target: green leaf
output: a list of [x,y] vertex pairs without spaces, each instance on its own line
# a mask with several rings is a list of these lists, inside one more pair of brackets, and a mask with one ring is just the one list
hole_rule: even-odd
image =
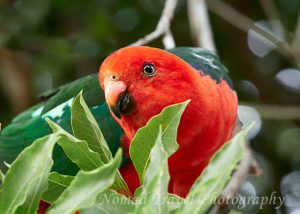
[[137,188],[134,193],[134,198],[136,198],[140,196],[142,192],[143,188],[143,186],[141,186]]
[[0,177],[1,185],[0,186],[1,186],[3,181],[5,177],[5,175],[1,170],[0,168]]
[[131,159],[136,169],[140,179],[140,183],[143,184],[144,180],[144,176],[149,160],[150,156],[150,152],[156,140],[160,124],[162,127],[162,141],[164,149],[169,156],[175,152],[178,148],[177,139],[177,131],[179,124],[181,116],[190,100],[189,100],[182,103],[171,105],[167,107],[159,114],[153,117],[148,121],[147,125],[139,129],[136,134],[130,145],[129,151]]
[[96,214],[94,213],[101,214],[116,214],[133,213],[134,209],[135,209],[134,202],[123,195],[120,194],[111,189],[107,189],[100,194],[99,194],[95,203],[94,206],[80,210],[80,214]]
[[99,154],[101,159],[103,163],[107,163],[112,159],[112,155],[107,144],[99,127],[97,122],[93,116],[82,96],[82,90],[76,97],[72,105],[71,110],[71,120],[73,132],[74,136],[79,139],[87,142],[90,149]]
[[168,213],[168,207],[167,203],[164,199],[166,198],[168,189],[168,185],[170,177],[168,170],[168,154],[164,149],[162,143],[162,130],[160,125],[159,130],[155,144],[150,153],[150,162],[145,174],[145,177],[142,191],[137,200],[145,198],[145,203],[138,203],[136,208],[135,213],[152,213],[161,214]]
[[229,214],[242,214],[242,212],[235,210],[231,210],[231,211],[227,213]]
[[200,176],[193,185],[185,200],[185,202],[181,207],[176,213],[197,213],[201,214],[206,212],[214,202],[221,193],[227,183],[230,179],[232,172],[237,166],[237,165],[242,158],[245,152],[244,143],[246,134],[253,124],[250,124],[249,126],[241,131],[237,134],[228,142],[221,147],[213,156],[210,161],[208,166],[204,170]]
[[78,139],[67,132],[59,126],[59,125],[52,121],[48,118],[44,119],[46,120],[55,133],[59,134],[61,137],[58,141],[58,143],[63,149],[66,154],[70,159],[72,161],[78,165],[80,169],[87,171],[89,171],[97,168],[103,165],[99,154],[93,151],[88,147],[87,142]]
[[92,206],[95,202],[98,195],[108,187],[113,184],[116,172],[121,163],[122,152],[119,148],[115,158],[109,163],[102,166],[97,169],[90,171],[79,171],[79,172],[71,183],[68,189],[66,189],[58,199],[54,203],[47,212],[47,214],[51,214],[62,213],[66,214],[75,212],[76,210]]
[[[73,132],[75,137],[83,141],[87,142],[87,146],[94,152],[98,153],[101,161],[101,165],[108,162],[112,160],[112,154],[105,140],[96,120],[95,120],[82,95],[82,90],[76,97],[72,105],[71,110],[71,119]],[[130,191],[126,183],[122,177],[119,171],[116,174],[116,178],[114,183],[112,187],[120,192],[122,192],[126,195],[131,195]]]
[[8,163],[4,161],[4,163],[8,169],[11,167],[11,164]]
[[47,192],[46,190],[42,196],[42,199],[47,202],[52,204],[52,203],[56,201],[57,199],[62,193],[65,189],[67,189],[74,178],[73,176],[63,175],[60,174],[56,172],[53,172],[49,174],[48,179],[48,187]]
[[47,178],[53,164],[52,157],[53,148],[56,142],[59,138],[59,136],[55,134],[51,134],[37,140],[30,146],[23,150],[22,152],[13,163],[7,173],[0,193],[0,213],[7,214],[15,213],[18,208],[18,213],[36,213],[38,206],[40,197],[47,188]]
[[176,212],[181,206],[184,202],[184,199],[174,194],[168,193],[167,195],[167,199],[166,199],[169,211],[171,212],[169,213],[176,213]]

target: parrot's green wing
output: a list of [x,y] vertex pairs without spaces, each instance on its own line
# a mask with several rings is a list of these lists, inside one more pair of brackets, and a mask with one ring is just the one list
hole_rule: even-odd
[[[2,131],[0,135],[0,169],[5,172],[8,168],[4,166],[4,161],[10,163],[11,163],[23,149],[31,144],[36,139],[46,135],[52,132],[49,126],[45,121],[45,117],[48,117],[60,125],[66,130],[71,133],[72,131],[70,117],[71,119],[70,108],[74,98],[83,88],[83,95],[86,101],[97,121],[111,150],[115,152],[120,145],[120,137],[123,132],[121,128],[112,117],[106,104],[103,91],[99,85],[97,74],[93,74],[47,92],[41,95],[42,102],[15,117],[10,125],[6,126]],[[59,146],[57,145],[54,151],[54,163],[53,170],[61,173],[74,175],[78,170],[77,166],[70,161]]]
[[219,57],[213,52],[202,48],[194,47],[176,47],[178,48],[168,49],[167,51],[172,53],[181,58],[191,65],[193,67],[198,70],[200,70],[206,75],[210,75],[212,79],[216,80],[218,84],[222,79],[226,81],[231,88],[233,88],[233,85],[231,80],[229,76],[227,75],[228,71],[222,64],[220,61]]

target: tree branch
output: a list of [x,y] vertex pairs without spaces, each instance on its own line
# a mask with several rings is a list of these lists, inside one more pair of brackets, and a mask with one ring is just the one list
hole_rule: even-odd
[[187,1],[188,7],[188,17],[189,17],[191,33],[194,41],[196,45],[216,52],[216,50],[213,38],[213,34],[211,28],[209,17],[205,0],[189,0]]
[[175,47],[175,42],[173,37],[171,33],[170,26],[171,20],[173,19],[178,0],[166,0],[165,5],[163,9],[162,14],[158,22],[157,26],[155,30],[144,37],[135,42],[130,45],[133,46],[137,46],[144,45],[162,36],[163,36],[163,42],[164,46],[166,49]]
[[269,119],[291,120],[300,120],[300,106],[284,106],[274,105],[260,104],[246,103],[242,102],[239,104],[246,105],[253,107],[258,111],[262,118]]
[[293,46],[298,47],[299,49],[300,45],[300,12],[299,12],[296,26],[294,35],[293,42],[292,41]]
[[[286,27],[284,25],[281,17],[273,1],[274,0],[259,0],[266,15],[270,21],[271,26],[274,32],[279,35],[283,33],[284,33],[283,37],[286,38],[284,37],[288,36]],[[273,20],[277,20],[279,22],[274,22]]]
[[254,21],[240,13],[240,12],[236,10],[227,4],[219,0],[211,0],[209,1],[208,2],[208,7],[212,12],[221,17],[236,27],[244,31],[244,32],[248,32],[250,28],[251,29],[271,42],[275,45],[278,52],[285,57],[290,60],[294,60],[293,52],[291,49],[289,44],[284,41],[280,38],[261,27],[254,24]]
[[4,92],[11,104],[11,106],[15,113],[23,110],[31,106],[30,83],[30,60],[28,55],[24,53],[18,52],[3,48],[0,48],[0,67],[1,71],[0,74],[0,78],[1,86]]
[[254,158],[250,149],[247,149],[245,155],[243,159],[240,163],[238,168],[237,169],[233,174],[231,179],[217,200],[215,204],[209,213],[210,214],[215,214],[219,213],[222,209],[229,205],[234,197],[236,195],[245,179],[249,173],[253,173],[257,175],[261,175],[263,173],[262,172]]
[[[246,152],[244,157],[236,170],[233,174],[230,180],[217,200],[215,204],[211,210],[210,210],[209,214],[214,214],[221,213],[222,209],[229,205],[236,194],[239,190],[243,182],[249,173],[257,175],[261,175],[262,171],[259,166],[254,157],[248,142],[245,140],[245,148]],[[260,104],[241,103],[243,104],[254,107],[260,114],[263,118],[268,119],[300,119],[300,106],[280,106]],[[241,124],[239,120],[238,120],[234,130],[234,134],[241,130]]]
[[[234,197],[236,195],[245,179],[249,173],[254,174],[259,176],[263,173],[259,166],[254,157],[251,149],[248,143],[245,138],[245,144],[244,142],[245,150],[245,154],[238,167],[234,172],[230,180],[219,197],[217,199],[215,204],[210,211],[209,214],[215,214],[220,213],[222,209],[229,205]],[[235,127],[234,134],[241,130],[242,126],[241,122],[238,119]]]
[[294,52],[295,58],[296,63],[298,68],[300,69],[300,12],[299,12],[296,26],[294,34],[294,37],[292,43],[292,47]]

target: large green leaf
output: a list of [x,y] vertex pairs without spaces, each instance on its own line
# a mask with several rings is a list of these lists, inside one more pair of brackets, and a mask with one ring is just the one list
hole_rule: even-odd
[[232,172],[237,166],[238,163],[242,158],[245,152],[244,142],[246,134],[253,124],[250,124],[249,126],[241,131],[237,134],[228,142],[221,147],[213,156],[210,161],[208,166],[204,170],[200,176],[193,185],[185,200],[180,209],[175,213],[195,214],[193,213],[201,214],[206,212],[214,202],[221,193],[227,183],[230,179]]
[[42,196],[42,198],[43,200],[49,202],[47,203],[52,203],[57,200],[57,199],[62,193],[65,189],[67,189],[70,184],[74,178],[73,176],[63,175],[60,174],[56,172],[53,172],[49,174],[48,179],[48,187],[47,192],[46,190]]
[[[87,105],[82,95],[82,90],[76,97],[72,105],[71,110],[71,119],[73,132],[75,137],[86,142],[88,147],[93,151],[99,154],[101,160],[101,164],[107,163],[112,160],[112,154],[105,140],[96,120],[95,119]],[[126,196],[131,194],[128,187],[126,183],[122,177],[119,171],[116,174],[116,178],[112,188],[124,193]]]
[[57,124],[52,121],[48,118],[46,118],[46,120],[55,133],[59,134],[61,137],[58,141],[58,143],[63,149],[66,154],[70,159],[71,160],[78,165],[80,169],[87,171],[95,169],[103,165],[103,164],[98,153],[93,151],[88,147],[87,142],[78,139],[70,134],[64,130]]
[[[91,150],[88,146],[87,142],[83,140],[83,141],[78,139],[70,134],[64,130],[57,124],[52,121],[48,118],[45,119],[49,124],[55,133],[59,134],[62,137],[58,141],[58,143],[64,150],[67,155],[72,161],[78,165],[80,169],[87,171],[93,170],[103,165],[104,165],[98,153]],[[118,170],[115,176],[116,178],[114,184],[111,186],[118,191],[123,193],[126,195],[130,196],[131,194],[126,183]]]
[[80,210],[80,213],[83,214],[118,214],[133,213],[133,212],[135,208],[134,202],[123,195],[120,194],[111,189],[107,189],[104,191],[99,195],[98,196],[94,206],[84,209]]
[[156,140],[160,124],[162,127],[162,140],[164,149],[169,156],[177,150],[178,146],[176,138],[177,138],[177,131],[179,124],[181,116],[189,102],[189,100],[182,103],[171,105],[167,107],[159,114],[155,116],[150,119],[145,127],[139,129],[136,134],[130,145],[129,151],[131,159],[136,169],[140,179],[140,183],[143,184],[144,176],[149,160],[150,156],[150,152]]
[[82,94],[82,90],[76,97],[72,105],[71,110],[71,120],[73,132],[74,136],[79,139],[87,142],[90,149],[98,153],[103,163],[108,163],[112,159],[112,155],[107,144],[99,127],[97,122],[89,109],[89,108],[84,100]]
[[166,199],[169,211],[170,211],[171,214],[176,213],[176,212],[181,206],[184,202],[184,198],[182,198],[174,194],[168,193],[167,195],[167,199]]
[[79,172],[71,183],[68,189],[66,189],[58,199],[54,203],[47,212],[47,214],[53,214],[62,213],[66,214],[75,212],[76,210],[92,206],[95,202],[98,195],[108,187],[112,185],[114,181],[115,175],[119,166],[120,166],[121,162],[122,153],[120,148],[117,153],[115,158],[110,162],[94,170],[90,171],[79,171]]
[[39,200],[44,191],[47,189],[47,178],[53,164],[52,157],[53,148],[56,142],[60,137],[56,134],[52,134],[37,140],[30,146],[23,150],[16,160],[13,163],[6,174],[0,194],[0,213],[7,214],[15,213],[18,208],[18,213],[35,213],[38,207]]
[[162,130],[160,125],[159,127],[159,132],[158,132],[155,144],[151,150],[150,154],[150,158],[149,165],[146,171],[142,191],[139,195],[138,199],[141,199],[145,201],[145,203],[136,203],[138,204],[136,208],[135,213],[150,213],[163,214],[169,212],[167,203],[163,200],[167,196],[168,186],[169,180],[170,178],[168,170],[168,153],[164,150],[162,142]]

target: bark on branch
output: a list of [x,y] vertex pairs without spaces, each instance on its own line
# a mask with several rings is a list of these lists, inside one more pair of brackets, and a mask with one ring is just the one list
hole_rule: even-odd
[[[238,192],[241,186],[246,178],[248,174],[254,174],[258,176],[262,175],[262,171],[260,168],[253,155],[253,153],[250,147],[248,142],[245,140],[245,154],[243,158],[239,164],[238,168],[234,171],[230,180],[219,197],[210,211],[209,214],[214,214],[221,213],[221,210],[229,205],[234,197]],[[238,119],[236,125],[234,132],[234,134],[235,134],[241,130],[242,126],[241,122]]]
[[213,34],[211,28],[209,17],[206,4],[206,0],[189,0],[187,1],[188,7],[188,17],[189,17],[191,33],[194,41],[197,46],[216,52],[216,48],[214,43]]
[[179,0],[166,0],[165,5],[163,9],[162,14],[158,22],[156,29],[152,32],[148,34],[144,37],[131,44],[131,46],[138,46],[147,44],[152,41],[158,38],[163,37],[163,44],[166,50],[167,49],[176,47],[175,42],[173,36],[170,29],[171,22],[174,16],[175,11],[178,1]]

